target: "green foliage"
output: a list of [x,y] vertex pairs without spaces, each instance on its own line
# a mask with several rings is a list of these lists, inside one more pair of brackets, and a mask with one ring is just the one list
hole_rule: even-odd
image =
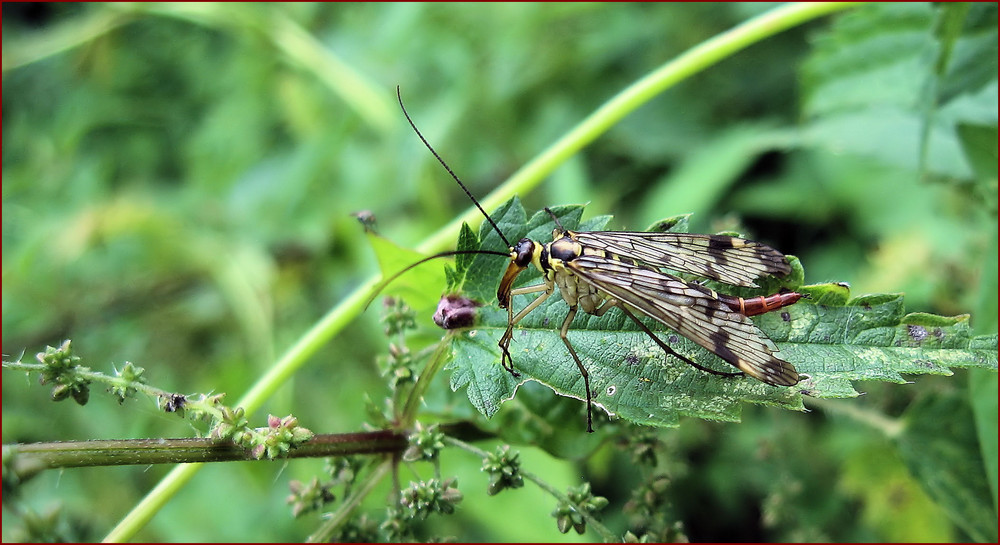
[[[387,346],[377,312],[326,314],[365,296],[356,290],[379,266],[353,212],[373,210],[396,271],[419,257],[404,251],[459,216],[470,204],[412,134],[393,101],[398,84],[420,129],[477,196],[482,196],[623,89],[705,40],[772,8],[756,4],[4,4],[3,337],[5,360],[71,339],[87,360],[123,370],[129,360],[172,392],[244,392],[260,377],[281,376],[260,391],[271,414],[294,414],[316,431],[357,430],[365,420],[386,427],[401,408],[380,399],[386,383],[376,362]],[[907,309],[974,320],[942,325],[952,339],[996,333],[996,4],[871,4],[790,28],[686,73],[569,155],[537,190],[519,192],[527,207],[587,202],[593,228],[640,228],[668,215],[690,213],[691,232],[739,231],[800,257],[811,282],[849,281],[853,293],[905,293]],[[413,408],[426,424],[459,420],[519,443],[522,472],[544,473],[562,491],[586,478],[610,503],[603,513],[617,536],[706,541],[946,541],[996,538],[996,372],[977,368],[951,377],[922,376],[909,385],[838,381],[854,399],[806,401],[810,414],[745,405],[740,426],[685,418],[679,428],[658,431],[657,472],[672,476],[666,486],[611,447],[611,437],[636,432],[615,422],[582,434],[582,404],[529,381],[487,422],[446,383],[455,376],[428,370],[431,380]],[[287,464],[226,464],[205,469],[131,541],[298,541],[314,527],[309,517],[273,516],[289,492],[276,481],[310,483],[320,467],[305,460]],[[155,485],[162,468],[123,467],[42,473],[16,494],[48,507],[3,517],[4,540],[101,540]],[[88,438],[191,436],[190,424],[161,412],[158,399],[140,394],[124,403],[91,387],[88,406],[51,402],[43,390],[5,373],[3,384],[3,443]],[[423,539],[448,534],[474,541],[565,539],[548,518],[553,498],[533,485],[471,499],[490,484],[479,457],[450,457],[441,453],[468,498],[447,518],[435,515],[414,529],[397,517],[382,522],[382,536]],[[484,277],[478,298],[492,302],[503,263],[455,260],[463,275],[446,278],[435,263],[418,267],[390,286],[414,308],[419,329],[386,367],[408,389],[440,333],[428,318],[446,283]],[[330,539],[370,539],[386,511],[385,493],[363,494],[367,480],[335,495],[356,507]],[[646,483],[647,504],[668,506],[658,522],[614,514]],[[848,290],[821,283],[810,304],[843,305]],[[892,366],[923,347],[872,348]],[[280,354],[306,344],[294,366],[272,373]],[[259,408],[231,416],[234,428],[267,417]],[[935,460],[911,460],[902,438],[913,437],[911,455],[933,446]],[[305,485],[298,503],[312,508],[323,492]],[[880,326],[876,339],[907,338],[900,327]],[[948,396],[949,404],[909,413],[935,396]],[[459,221],[429,253],[457,239]],[[838,362],[853,362],[859,355],[839,346]]]
[[982,461],[978,460],[975,452],[970,452],[967,446],[977,443],[971,411],[967,403],[952,394],[933,397],[924,397],[908,408],[903,420],[904,427],[897,440],[900,456],[925,489],[928,495],[936,501],[971,539],[978,542],[989,542],[997,540],[997,525],[995,510],[988,500],[990,493],[987,477]]

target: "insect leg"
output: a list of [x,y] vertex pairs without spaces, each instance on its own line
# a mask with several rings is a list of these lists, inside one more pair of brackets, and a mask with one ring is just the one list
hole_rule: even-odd
[[560,336],[577,365],[583,379],[586,393],[587,415],[587,429],[588,433],[593,432],[592,423],[592,406],[591,402],[592,396],[589,384],[589,375],[587,371],[568,339],[567,334],[570,325],[577,312],[577,305],[572,305],[560,331]]
[[598,317],[602,316],[608,311],[619,304],[619,301],[616,299],[605,299],[598,308],[594,309],[590,314],[594,316]]
[[[548,290],[550,294],[551,292],[552,285],[546,283],[543,283],[532,286],[518,288],[511,290],[511,295],[517,295],[531,293]],[[524,312],[529,308],[535,308],[530,305],[518,313],[520,317],[528,313]]]
[[619,305],[623,313],[631,319],[659,346],[669,355],[673,356],[696,368],[714,375],[725,376],[738,376],[744,374],[739,372],[734,373],[718,371],[703,366],[676,352],[665,343],[652,331],[644,324],[624,305]]
[[504,369],[508,371],[515,377],[521,376],[513,368],[512,358],[509,352],[509,345],[512,339],[514,326],[529,313],[536,308],[550,296],[553,292],[554,284],[547,283],[544,283],[533,286],[529,286],[515,289],[511,291],[511,296],[545,291],[523,309],[515,316],[513,314],[513,306],[508,302],[507,306],[508,310],[508,322],[507,327],[498,345],[502,351],[501,363]]

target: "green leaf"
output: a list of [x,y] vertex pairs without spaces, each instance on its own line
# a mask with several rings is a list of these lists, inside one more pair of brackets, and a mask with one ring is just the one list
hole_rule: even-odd
[[985,180],[998,178],[998,130],[996,125],[986,126],[962,123],[957,128],[964,154],[978,177]]
[[[466,296],[484,302],[492,301],[496,296],[496,288],[508,258],[492,255],[475,255],[469,264],[466,273],[466,278],[477,278],[492,277],[493,283],[492,288],[485,282],[480,281],[471,286],[458,286]],[[495,211],[491,216],[494,222],[512,244],[526,233],[525,224],[527,220],[525,212],[518,198],[514,197]],[[478,248],[460,246],[459,249],[479,249],[505,252],[509,251],[508,245],[494,229],[489,222],[484,222],[480,228]]]
[[[440,264],[432,261],[418,266],[395,279],[387,285],[381,287],[380,295],[403,297],[418,314],[432,313],[440,294],[433,291],[428,291],[427,286],[445,286],[448,282],[448,278],[455,273],[442,269]],[[367,237],[374,251],[385,279],[426,256],[412,250],[404,248],[381,236],[373,233],[368,233]]]
[[[456,392],[463,387],[468,387],[467,394],[472,405],[483,414],[490,417],[498,411],[501,403],[512,398],[519,382],[499,364],[499,352],[491,338],[484,343],[477,340],[480,335],[477,328],[452,335],[452,340],[456,347],[462,347],[462,352],[453,351],[452,360],[447,367],[453,370],[451,378],[451,389]],[[482,365],[486,361],[492,361],[494,365]]]
[[943,509],[957,526],[975,542],[997,542],[997,519],[987,475],[980,452],[972,411],[967,398],[954,391],[942,391],[930,396],[924,396],[910,407],[903,418],[904,429],[896,441],[903,460],[927,492]]
[[[937,101],[942,105],[964,94],[974,93],[992,83],[995,87],[997,79],[997,5],[993,3],[968,3],[963,6],[949,3],[934,4],[935,9],[941,10],[935,35],[942,45],[936,68],[936,76],[940,77]],[[996,111],[996,103],[994,99],[991,110]],[[997,96],[994,88],[993,97]]]
[[[933,70],[933,42],[932,38],[933,8],[928,4],[873,4],[838,17],[827,31],[817,36],[813,53],[803,66],[804,114],[810,118],[833,115],[840,112],[858,111],[881,105],[912,107],[919,104],[920,92],[927,76]],[[895,81],[896,85],[884,85],[888,81]]]
[[998,408],[997,404],[998,394],[998,376],[982,370],[975,369],[970,372],[970,403],[975,419],[982,459],[986,473],[985,480],[990,485],[993,507],[997,510],[998,502],[997,480],[998,474]]
[[[753,318],[760,329],[776,342],[784,358],[809,377],[795,387],[776,388],[747,377],[730,378],[711,375],[665,355],[663,351],[616,308],[601,317],[579,313],[569,329],[568,338],[587,367],[595,402],[609,413],[626,420],[647,425],[673,426],[681,415],[724,421],[739,421],[743,401],[803,411],[802,395],[837,398],[856,396],[851,380],[880,380],[904,383],[903,374],[951,374],[950,367],[997,368],[997,335],[976,337],[970,333],[968,315],[948,317],[905,313],[901,294],[869,295],[850,300],[846,284],[802,287],[811,297],[783,310]],[[514,366],[522,376],[515,378],[501,368],[497,344],[506,327],[507,313],[493,305],[482,307],[478,326],[452,334],[452,389],[467,387],[470,401],[484,416],[493,416],[502,402],[512,398],[520,384],[533,379],[561,395],[585,399],[583,379],[558,334],[568,310],[560,296],[554,295],[518,323],[511,348]],[[484,301],[492,297],[505,260],[475,255],[481,266],[472,265],[464,287],[466,294],[489,294]],[[724,361],[685,338],[649,321],[645,322],[675,350],[702,365],[722,371],[733,370]],[[555,222],[537,214],[527,223],[510,231],[534,236],[551,232]],[[582,210],[578,207],[553,207],[564,227],[571,228]],[[526,217],[518,201],[510,200],[493,218]],[[517,285],[530,285],[540,282],[538,271],[525,272]],[[528,303],[530,295],[514,297],[515,311]],[[491,260],[496,266],[491,271],[484,266]]]
[[645,229],[649,232],[670,232],[685,233],[689,232],[690,220],[691,214],[681,214],[659,220],[653,223]]
[[[451,292],[457,290],[464,282],[465,276],[474,258],[473,254],[460,254],[455,256],[455,264],[454,269],[446,269],[448,276],[447,291]],[[460,230],[457,246],[457,250],[462,251],[474,250],[478,248],[479,244],[478,238],[467,223],[463,223]]]
[[975,173],[958,137],[956,126],[964,122],[983,123],[985,118],[996,124],[996,5],[935,5],[927,3],[873,3],[837,19],[830,29],[816,38],[816,49],[803,65],[803,112],[808,122],[804,131],[807,141],[837,152],[873,156],[888,164],[959,179],[968,179]]

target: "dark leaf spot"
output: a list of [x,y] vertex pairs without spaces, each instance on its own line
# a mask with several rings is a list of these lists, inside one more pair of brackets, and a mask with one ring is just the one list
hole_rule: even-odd
[[908,325],[907,328],[908,334],[912,339],[918,343],[922,342],[924,340],[928,337],[928,333],[926,329],[922,326],[916,325]]

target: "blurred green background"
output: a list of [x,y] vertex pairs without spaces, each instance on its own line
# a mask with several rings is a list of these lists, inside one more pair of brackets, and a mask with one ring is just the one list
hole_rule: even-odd
[[[419,128],[475,193],[481,197],[618,91],[693,46],[774,6],[765,4],[3,4],[3,354],[30,356],[69,337],[86,365],[105,371],[128,360],[145,367],[152,384],[184,393],[227,392],[233,403],[297,337],[377,271],[375,260],[353,211],[372,210],[382,235],[411,248],[469,206],[467,198],[420,144],[393,101],[396,84]],[[798,27],[761,42],[660,94],[566,163],[524,201],[529,211],[551,204],[589,203],[586,215],[613,214],[615,228],[640,229],[665,216],[694,212],[692,231],[741,230],[803,260],[807,282],[848,281],[854,293],[905,292],[908,310],[948,315],[971,313],[977,334],[997,332],[997,5],[868,5]],[[680,429],[658,432],[671,451],[671,512],[692,541],[937,541],[990,539],[987,511],[996,540],[996,374],[960,371],[953,377],[917,377],[913,385],[858,384],[867,397],[824,405],[805,415],[747,406],[743,425],[684,420]],[[317,522],[293,519],[284,503],[289,479],[309,480],[321,461],[207,466],[136,538],[143,541],[301,541]],[[387,348],[374,306],[326,346],[254,418],[292,413],[319,434],[362,430],[366,395],[378,401],[387,391],[374,359]],[[121,405],[97,391],[87,406],[51,402],[33,378],[3,372],[3,442],[193,436],[197,430],[143,398]],[[40,513],[62,508],[53,535],[69,540],[98,540],[169,470],[163,466],[49,471],[21,489],[23,504]],[[424,536],[449,535],[468,541],[587,540],[555,529],[552,500],[532,486],[487,498],[478,459],[449,451],[441,465],[445,476],[457,475],[465,497],[456,515],[429,520]],[[989,486],[951,504],[900,460],[902,444],[849,412],[857,409],[889,418],[941,420],[931,433],[986,474]],[[586,459],[564,461],[523,445],[524,466],[562,489],[585,479],[612,502],[604,517],[617,532],[629,527],[620,507],[638,482],[626,455],[607,443]],[[9,514],[5,497],[4,540],[42,539]],[[383,514],[387,482],[361,509],[377,520]],[[417,318],[428,339],[438,336],[428,314]],[[580,426],[576,414],[559,425]]]

